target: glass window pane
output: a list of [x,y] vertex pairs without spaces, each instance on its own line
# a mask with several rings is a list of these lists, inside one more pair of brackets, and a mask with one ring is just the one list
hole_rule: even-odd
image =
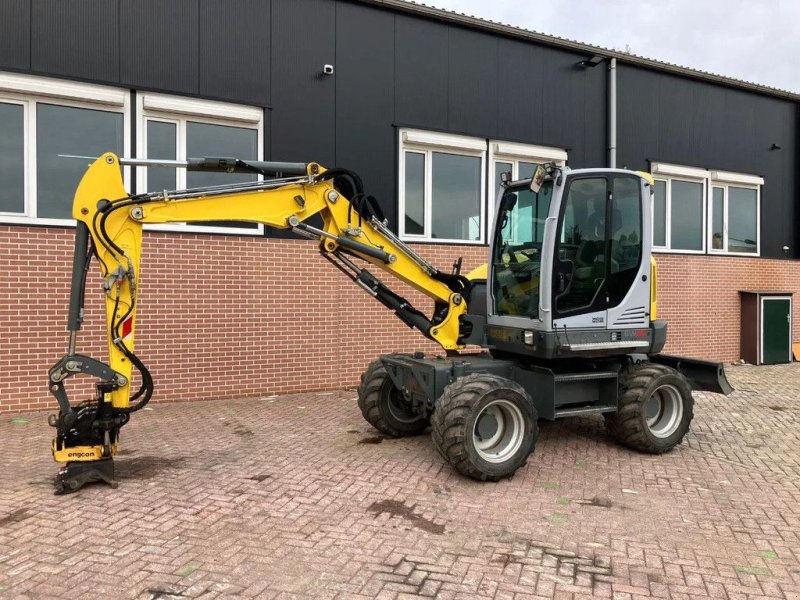
[[405,233],[412,235],[423,235],[425,218],[424,205],[425,170],[425,155],[420,153],[405,152]]
[[656,180],[654,185],[653,206],[653,246],[662,247],[666,247],[666,182]]
[[37,213],[39,217],[67,219],[71,217],[73,199],[77,185],[86,171],[87,160],[60,157],[59,155],[99,156],[109,150],[121,156],[123,149],[123,115],[120,113],[39,103],[37,107]]
[[724,188],[718,187],[714,187],[712,191],[712,200],[711,215],[712,231],[711,248],[715,250],[719,250],[723,249],[724,221]]
[[24,213],[24,106],[15,104],[0,103],[0,212]]
[[542,255],[542,243],[534,239],[539,225],[532,221],[529,210],[527,219],[520,216],[519,211],[537,205],[549,207],[552,198],[553,186],[552,180],[546,180],[537,195],[526,186],[506,191],[505,202],[500,202],[498,220],[500,229],[494,244],[492,285],[495,304],[498,314],[505,315],[523,315],[535,318],[539,317],[539,284]]
[[556,309],[562,313],[578,311],[589,312],[600,309],[599,292],[605,282],[607,246],[606,223],[606,209],[607,191],[605,178],[587,178],[572,181],[569,186],[565,207],[555,265],[555,287]]
[[614,179],[611,210],[611,231],[608,294],[610,306],[617,306],[624,298],[636,279],[641,261],[642,249],[641,186],[640,180],[629,177],[618,177]]
[[[233,157],[245,160],[256,160],[258,156],[258,132],[254,129],[217,125],[188,121],[186,129],[186,137],[187,157]],[[230,184],[257,180],[256,174],[199,172],[187,172],[187,188]],[[258,225],[254,223],[244,223],[228,221],[198,223],[197,224],[257,229]]]
[[438,152],[432,152],[432,189],[431,208],[432,226],[431,237],[443,239],[466,240],[479,240],[481,231],[480,210],[481,158]]
[[537,224],[534,219],[534,214],[535,204],[539,196],[528,189],[517,192],[517,202],[512,214],[510,239],[516,244],[524,244],[533,242],[536,234],[536,228]]
[[703,250],[703,243],[702,223],[703,219],[703,185],[699,183],[672,180],[671,185],[671,248],[685,250]]
[[728,251],[733,252],[742,252],[757,253],[757,191],[753,189],[735,187],[731,186],[728,190]]
[[518,166],[518,179],[525,179],[532,178],[535,171],[537,167],[537,163],[519,161]]
[[[147,121],[147,157],[151,159],[163,159],[173,160],[177,159],[176,140],[177,124],[154,121]],[[163,167],[147,167],[147,191],[152,192],[167,190],[173,190],[177,187],[176,178],[176,169]]]
[[[186,129],[186,147],[187,157],[233,157],[245,160],[257,160],[258,154],[258,132],[254,129],[217,125],[188,121]],[[256,180],[256,175],[237,173],[187,172],[187,187],[196,187],[228,184]]]
[[495,161],[495,182],[494,199],[498,204],[502,194],[502,187],[501,185],[502,181],[501,177],[503,173],[510,173],[513,169],[513,164],[509,162]]

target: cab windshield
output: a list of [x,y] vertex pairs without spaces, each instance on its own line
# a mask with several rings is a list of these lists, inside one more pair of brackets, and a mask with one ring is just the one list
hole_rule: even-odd
[[493,250],[493,278],[492,287],[496,314],[539,318],[539,285],[542,249],[545,223],[549,213],[553,190],[553,180],[546,180],[536,194],[526,185],[506,189],[502,195]]

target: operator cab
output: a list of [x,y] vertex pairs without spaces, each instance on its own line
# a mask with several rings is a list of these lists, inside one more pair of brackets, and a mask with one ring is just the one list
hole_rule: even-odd
[[551,164],[539,165],[532,179],[510,181],[505,176],[501,186],[489,264],[487,288],[487,339],[489,346],[500,350],[546,358],[580,356],[659,352],[665,338],[665,323],[650,321],[651,244],[650,201],[652,182],[648,175],[620,169],[571,169]]

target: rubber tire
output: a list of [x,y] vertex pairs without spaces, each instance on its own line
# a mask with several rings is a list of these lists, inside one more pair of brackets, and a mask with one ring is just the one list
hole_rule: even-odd
[[[463,475],[481,481],[496,481],[508,477],[525,464],[535,445],[538,435],[538,416],[532,400],[525,390],[517,383],[505,378],[490,374],[473,374],[458,379],[447,386],[435,406],[431,421],[433,442],[441,456]],[[473,431],[476,419],[486,405],[497,397],[512,401],[522,412],[525,430],[520,448],[511,458],[500,464],[488,462],[479,456],[473,444]]]
[[429,425],[429,418],[421,417],[409,422],[400,421],[393,415],[389,405],[390,395],[393,391],[397,391],[382,361],[378,359],[370,364],[361,377],[361,382],[358,389],[358,405],[365,420],[380,432],[391,437],[405,437],[418,435],[425,431]]
[[[650,362],[642,362],[627,366],[619,373],[619,389],[618,412],[604,414],[607,431],[618,442],[632,449],[651,454],[662,454],[680,444],[688,431],[693,417],[693,399],[690,386],[684,376],[672,368]],[[660,438],[653,435],[647,425],[644,404],[657,388],[667,384],[672,385],[678,390],[683,402],[683,416],[681,422],[675,432],[667,438]]]

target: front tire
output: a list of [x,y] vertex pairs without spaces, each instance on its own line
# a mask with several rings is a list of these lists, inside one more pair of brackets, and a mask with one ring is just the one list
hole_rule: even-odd
[[644,362],[631,365],[621,371],[619,377],[619,393],[618,412],[605,415],[606,426],[610,435],[619,442],[633,449],[652,454],[665,453],[681,443],[689,428],[693,415],[693,401],[690,385],[682,374],[668,367],[653,363]]
[[417,435],[423,432],[429,425],[429,420],[416,414],[404,399],[401,392],[393,383],[382,361],[378,359],[370,364],[361,377],[361,381],[358,391],[358,405],[366,421],[383,434],[393,437],[404,437]]
[[462,474],[473,479],[496,481],[509,476],[525,464],[534,447],[538,434],[537,414],[531,398],[520,385],[508,379],[490,374],[473,374],[458,379],[446,387],[442,395],[437,401],[431,421],[433,442],[441,455]]

